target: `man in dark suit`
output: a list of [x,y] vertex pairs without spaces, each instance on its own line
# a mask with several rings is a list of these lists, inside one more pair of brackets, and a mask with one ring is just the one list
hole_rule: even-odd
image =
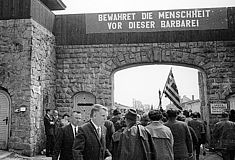
[[54,129],[55,134],[54,132],[55,137],[56,137],[60,128],[62,127],[61,120],[59,117],[59,114],[57,110],[54,110],[53,114],[53,118],[55,123],[55,131]]
[[111,140],[112,142],[112,136],[115,131],[114,125],[112,121],[108,120],[106,120],[104,124],[104,126],[105,126],[107,130],[106,135],[106,147],[111,153],[112,151],[111,152],[112,149],[112,145]]
[[78,129],[78,133],[76,136],[73,147],[73,152],[74,160],[110,160],[112,159],[111,154],[106,147],[105,137],[106,135],[106,129],[104,126],[105,121],[107,118],[108,112],[107,108],[102,105],[98,104],[94,104],[91,110],[91,112],[90,117],[91,117],[90,121],[84,124]]
[[44,122],[46,137],[46,156],[49,157],[53,155],[54,141],[54,134],[55,124],[53,118],[53,110],[49,109],[46,109],[46,115],[44,117]]
[[73,112],[70,118],[70,124],[63,127],[59,129],[55,144],[54,150],[54,154],[52,158],[52,160],[57,160],[59,156],[60,156],[59,160],[73,160],[72,149],[74,141],[75,136],[78,129],[78,127],[81,123],[81,113],[77,111],[73,111]]

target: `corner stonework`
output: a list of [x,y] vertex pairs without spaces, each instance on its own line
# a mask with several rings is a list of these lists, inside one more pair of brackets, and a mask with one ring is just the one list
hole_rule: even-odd
[[[11,103],[10,133],[8,147],[9,150],[25,155],[32,156],[39,152],[44,146],[44,141],[45,141],[43,120],[44,112],[44,107],[55,108],[54,100],[55,84],[55,62],[56,60],[54,47],[55,45],[55,38],[53,34],[32,19],[16,19],[12,20],[0,20],[0,51],[1,53],[0,70],[2,74],[0,74],[0,86],[6,89],[10,95],[12,104]],[[27,110],[24,112],[14,112],[23,105]],[[48,100],[43,102],[43,100],[47,94]]]

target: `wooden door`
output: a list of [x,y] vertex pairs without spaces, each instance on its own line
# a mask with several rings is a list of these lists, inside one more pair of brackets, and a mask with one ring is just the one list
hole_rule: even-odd
[[92,107],[93,104],[95,104],[96,100],[95,96],[92,93],[83,91],[82,92],[78,92],[78,93],[74,95],[73,100],[74,106],[73,110],[81,112],[82,116],[82,120],[84,123],[88,121],[90,118],[90,114]]
[[4,91],[0,90],[0,149],[7,149],[8,142],[9,136],[10,113],[10,98],[8,94]]

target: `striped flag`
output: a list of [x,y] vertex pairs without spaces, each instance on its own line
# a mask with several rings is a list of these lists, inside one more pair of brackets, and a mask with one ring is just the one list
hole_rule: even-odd
[[167,79],[167,81],[164,88],[164,91],[163,91],[168,98],[172,101],[175,106],[181,110],[182,110],[182,107],[180,105],[180,98],[177,87],[175,81],[172,71],[172,69],[171,69]]

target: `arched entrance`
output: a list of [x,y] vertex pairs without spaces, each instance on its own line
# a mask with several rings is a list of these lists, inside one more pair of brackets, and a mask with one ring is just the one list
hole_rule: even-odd
[[[189,83],[190,80],[191,82],[193,77],[189,77],[183,68],[193,69],[197,72],[198,76],[198,77],[194,79],[195,85],[197,82],[199,94],[197,95],[199,96],[197,100],[195,102],[192,97],[192,99],[189,103],[185,103],[185,101],[181,104],[184,111],[185,110],[192,109],[193,113],[194,112],[196,111],[201,113],[201,117],[207,124],[211,123],[209,121],[209,112],[207,98],[208,100],[207,93],[207,87],[206,89],[207,83],[207,79],[205,71],[197,66],[189,65],[182,65],[180,62],[176,63],[171,63],[172,68],[177,67],[182,67],[182,73],[183,71],[182,77],[177,77],[174,73],[175,79],[181,78],[186,79]],[[119,105],[114,103],[115,96],[114,96],[116,88],[115,83],[115,78],[113,78],[116,73],[119,72],[133,68],[143,67],[144,68],[147,66],[155,66],[157,71],[158,65],[160,70],[164,68],[160,66],[165,66],[167,69],[167,64],[163,63],[158,63],[149,65],[146,63],[142,63],[144,64],[128,65],[122,66],[112,72],[112,76],[113,92],[112,90],[113,98],[113,102],[115,107]],[[168,74],[170,70],[167,70],[167,72],[165,76],[161,74],[158,74],[158,79],[164,79],[164,84],[162,84],[161,88],[156,88],[155,97],[156,95],[155,99],[159,104],[158,93],[158,89],[162,90],[166,81],[167,77]],[[146,75],[147,74],[141,73],[137,76],[139,76],[141,80],[141,76],[144,76],[144,79],[146,79],[146,82],[142,81],[144,83],[139,83],[137,87],[146,86],[148,85],[144,84],[149,82],[148,78],[151,78],[144,75]],[[179,91],[183,88],[188,87],[188,83],[187,82],[185,82],[185,86],[181,86],[181,89],[178,85],[178,83],[176,83]],[[128,77],[129,83],[134,83],[135,80]],[[184,92],[179,92],[182,99],[181,100],[183,101]],[[143,104],[136,104],[137,108],[139,107],[137,106],[144,106]],[[135,109],[135,104],[132,104],[128,107],[134,107]],[[162,105],[163,109],[167,110],[166,106]],[[144,97],[146,93],[142,91],[143,97]],[[133,76],[137,79],[138,77],[133,74]],[[153,84],[152,88],[156,87],[157,86]],[[158,106],[153,106],[156,110]],[[208,124],[207,129],[209,131],[209,126]],[[155,74],[151,79],[154,79]],[[210,137],[209,133],[208,131],[208,137]],[[126,95],[130,94],[129,91]],[[127,78],[121,80],[127,80]],[[136,92],[139,89],[135,89]],[[163,100],[165,96],[163,94]],[[130,98],[127,95],[126,98]],[[137,100],[137,103],[141,102]],[[190,104],[191,108],[189,106]]]
[[0,149],[7,149],[8,145],[10,123],[10,97],[8,93],[3,90],[0,90],[0,129]]
[[[202,72],[197,69],[189,67],[180,66],[174,65],[162,65],[158,64],[156,65],[152,65],[139,65],[135,67],[131,67],[120,70],[114,73],[114,93],[115,103],[136,107],[141,109],[147,111],[151,108],[156,108],[160,107],[159,104],[164,109],[168,109],[170,102],[169,98],[166,98],[163,94],[164,86],[166,83],[167,77],[171,69],[174,75],[180,98],[181,98],[182,108],[187,110],[190,109],[194,111],[201,112],[199,103],[196,104],[194,100],[199,98],[198,72]],[[161,105],[159,98],[159,92],[160,90],[161,101]],[[191,99],[191,103],[184,103],[189,101]],[[137,104],[134,103],[137,102]]]

